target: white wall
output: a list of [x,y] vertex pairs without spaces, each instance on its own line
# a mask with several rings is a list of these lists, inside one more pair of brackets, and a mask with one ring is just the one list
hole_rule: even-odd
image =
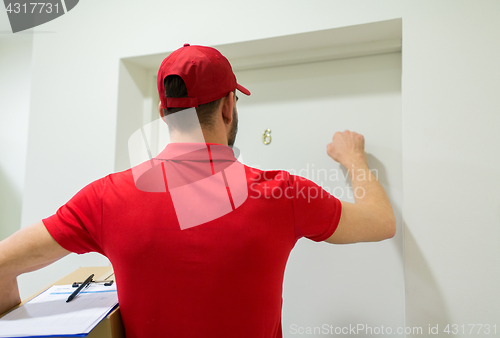
[[16,36],[0,34],[0,241],[20,228],[21,218],[22,196],[24,185],[29,116],[31,77],[32,45],[32,36],[27,34]]
[[403,19],[403,169],[404,203],[403,214],[405,225],[407,325],[463,324],[470,330],[469,324],[497,324],[497,335],[500,322],[500,248],[499,243],[500,237],[499,156],[500,97],[498,93],[500,86],[500,46],[498,42],[500,1],[441,1],[412,1],[406,3]]
[[[125,5],[118,1],[87,0],[78,4],[70,13],[39,28],[56,33],[34,34],[32,88],[30,99],[30,128],[22,223],[26,225],[52,213],[86,183],[113,171],[117,100],[118,58],[128,56],[157,53],[175,49],[185,43],[214,45],[403,17],[403,130],[403,217],[405,221],[406,325],[427,327],[431,325],[482,323],[499,325],[500,273],[500,201],[496,190],[500,185],[496,170],[499,166],[498,149],[500,138],[498,134],[500,99],[496,94],[500,84],[500,53],[498,41],[500,2],[484,0],[480,2],[467,0],[349,1],[267,2],[189,1],[181,6],[172,1],[143,1]],[[75,259],[48,273],[26,278],[26,284],[38,287],[65,274],[77,264],[105,263],[96,257]]]

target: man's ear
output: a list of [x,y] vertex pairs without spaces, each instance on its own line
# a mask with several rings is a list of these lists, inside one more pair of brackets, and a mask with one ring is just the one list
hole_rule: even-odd
[[223,100],[221,104],[222,106],[222,115],[224,123],[230,125],[232,121],[233,116],[232,111],[233,113],[234,101],[234,93],[230,92]]
[[163,109],[161,103],[161,102],[160,100],[158,107],[159,113],[162,119],[163,117],[164,119],[164,114]]

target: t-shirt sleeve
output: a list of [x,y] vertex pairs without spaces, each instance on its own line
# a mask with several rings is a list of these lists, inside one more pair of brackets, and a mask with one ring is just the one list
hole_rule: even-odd
[[98,252],[104,255],[101,244],[102,210],[102,191],[104,187],[104,178],[91,183],[82,189],[65,204],[59,208],[55,214],[42,220],[45,226],[51,235],[61,246],[67,250],[80,254],[91,252]]
[[340,219],[342,206],[340,200],[312,181],[303,177],[295,175],[289,175],[289,186],[291,191],[293,212],[294,214],[296,239],[303,237],[319,242],[325,240],[331,236],[337,228]]

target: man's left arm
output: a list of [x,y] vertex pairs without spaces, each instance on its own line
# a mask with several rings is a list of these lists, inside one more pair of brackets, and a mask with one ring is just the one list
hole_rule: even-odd
[[20,274],[36,270],[46,266],[71,253],[59,245],[50,234],[42,222],[38,222],[28,227],[21,229],[6,239],[0,242],[0,314],[20,303],[20,297],[17,282],[17,278]]

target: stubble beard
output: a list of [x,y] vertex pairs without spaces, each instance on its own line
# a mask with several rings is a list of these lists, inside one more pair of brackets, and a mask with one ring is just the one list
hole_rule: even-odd
[[233,109],[231,128],[228,134],[228,146],[233,147],[235,141],[238,128],[238,122],[236,109],[234,106]]

